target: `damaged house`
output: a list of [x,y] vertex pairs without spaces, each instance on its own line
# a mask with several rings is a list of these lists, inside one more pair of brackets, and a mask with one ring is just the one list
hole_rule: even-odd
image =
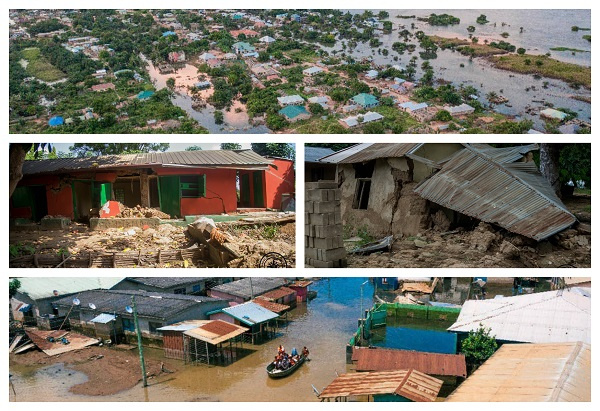
[[356,145],[319,159],[319,161],[336,164],[338,181],[341,192],[341,210],[344,224],[366,229],[373,236],[412,236],[430,228],[443,231],[460,226],[473,226],[480,221],[495,224],[509,231],[539,241],[543,240],[569,227],[577,221],[560,200],[538,170],[531,153],[539,148],[535,144],[504,148],[497,148],[484,144],[455,144],[451,143],[431,144],[380,144],[366,143]]
[[247,209],[281,209],[282,199],[294,195],[294,176],[293,161],[284,159],[268,159],[250,150],[203,150],[197,151],[146,153],[79,158],[67,158],[33,161],[26,161],[23,166],[23,177],[10,200],[10,218],[39,221],[46,215],[66,217],[78,221],[86,221],[109,200],[117,201],[128,207],[142,206],[156,208],[173,217],[229,213]]

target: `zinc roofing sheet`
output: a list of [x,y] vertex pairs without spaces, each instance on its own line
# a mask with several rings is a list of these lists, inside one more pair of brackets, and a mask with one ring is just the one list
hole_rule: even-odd
[[327,156],[334,153],[333,149],[321,147],[311,147],[305,146],[305,162],[319,162],[318,159]]
[[200,326],[189,330],[184,331],[184,334],[189,336],[209,343],[215,345],[228,340],[246,332],[248,329],[244,327],[233,324],[220,320],[211,320]]
[[455,154],[443,164],[441,170],[422,182],[415,188],[415,192],[428,200],[461,213],[489,223],[495,223],[508,230],[539,241],[559,232],[576,222],[576,218],[566,208],[552,190],[533,162],[507,162],[506,158],[513,154],[509,154],[504,150],[500,152],[503,156],[500,161],[491,154],[482,152],[475,147],[468,146]]
[[524,402],[587,402],[591,401],[591,345],[579,342],[554,344],[505,344],[456,389],[447,399],[448,402],[466,402],[470,401],[483,402],[505,402],[509,401]]
[[448,330],[455,332],[465,332],[473,331],[479,328],[480,324],[487,328],[491,328],[491,333],[496,339],[504,341],[540,343],[555,343],[580,341],[591,343],[591,298],[584,296],[577,292],[566,289],[511,297],[498,298],[491,300],[469,300],[465,302],[456,321]]
[[435,401],[443,383],[443,381],[415,370],[382,371],[381,372],[351,373],[339,375],[334,381],[327,386],[319,396],[321,399],[328,398],[343,397],[365,395],[390,394],[396,394],[417,402]]
[[101,314],[92,319],[91,322],[105,324],[115,320],[116,316],[114,314],[102,313]]
[[[46,331],[31,328],[24,330],[33,343],[47,355],[52,356],[81,349],[99,343],[98,339],[88,337],[79,333],[57,330]],[[60,341],[64,337],[69,343],[65,344]],[[48,340],[50,337],[54,338],[56,342],[51,342]]]
[[278,317],[279,315],[251,301],[245,303],[221,309],[223,312],[235,318],[246,325],[252,325],[265,322]]
[[274,290],[269,291],[261,295],[260,297],[269,300],[276,300],[285,297],[289,295],[296,294],[296,291],[287,287],[281,287]]
[[465,356],[461,354],[443,354],[403,350],[378,348],[355,348],[353,349],[352,361],[356,361],[356,371],[382,371],[406,369],[413,369],[430,375],[451,376],[466,377],[467,374]]
[[124,167],[161,166],[170,165],[216,167],[221,166],[236,166],[240,167],[251,166],[267,168],[273,162],[250,150],[198,150],[196,151],[168,152],[142,153],[119,155],[109,155],[80,158],[67,158],[26,161],[23,166],[23,174],[26,175],[64,171],[98,169],[111,169]]
[[369,161],[380,158],[398,157],[402,157],[407,154],[414,151],[422,145],[421,143],[399,143],[395,144],[379,143],[363,143],[352,146],[320,159],[321,162],[341,164],[358,163]]
[[223,284],[213,287],[212,289],[220,292],[247,299],[257,296],[274,289],[284,286],[287,282],[285,278],[269,277],[257,277],[251,278],[246,278]]
[[287,305],[277,303],[261,298],[263,297],[259,297],[251,301],[275,313],[280,314],[290,309],[291,307]]
[[[18,277],[21,285],[18,291],[22,294],[28,295],[31,299],[36,300],[52,297],[71,294],[87,290],[98,289],[109,289],[115,285],[123,279],[118,277]],[[57,295],[54,294],[56,289]]]

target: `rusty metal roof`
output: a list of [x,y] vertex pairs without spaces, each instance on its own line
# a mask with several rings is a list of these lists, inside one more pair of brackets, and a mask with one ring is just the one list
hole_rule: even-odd
[[[30,328],[25,330],[26,333],[33,343],[47,355],[52,356],[67,352],[81,349],[91,345],[98,344],[100,340],[88,337],[79,333],[57,330],[46,331],[37,329]],[[68,342],[68,344],[64,344],[60,339],[65,338]],[[51,336],[55,341],[50,343],[49,339]]]
[[[415,188],[415,192],[428,200],[485,222],[494,223],[510,231],[540,241],[563,230],[576,222],[576,218],[568,211],[541,174],[533,162],[514,162],[517,154],[531,146],[518,147],[513,150],[467,145],[463,150],[459,151],[443,164],[441,170],[422,182]],[[517,158],[523,158],[521,153]]]
[[412,369],[409,370],[404,370],[343,374],[339,376],[331,383],[327,386],[319,396],[320,399],[329,398],[367,395],[388,394],[394,394],[399,395],[416,402],[420,402],[435,401],[444,381]]
[[528,401],[543,402],[591,402],[591,345],[580,342],[573,343],[547,344],[505,344],[456,389],[446,400],[450,402],[524,402]]
[[466,377],[467,374],[465,356],[461,354],[456,355],[452,354],[443,354],[413,351],[393,349],[374,348],[355,348],[353,349],[352,361],[356,361],[356,371],[383,371],[405,369],[414,369],[423,373],[431,375],[450,376]]
[[260,297],[258,297],[255,299],[251,301],[267,309],[268,310],[278,314],[280,314],[290,309],[291,308],[290,306],[269,301]]
[[289,287],[292,287],[305,288],[314,283],[310,280],[298,280],[294,282],[290,284],[289,283]]
[[195,151],[165,152],[113,155],[79,158],[66,158],[26,161],[23,166],[23,174],[27,175],[47,173],[54,173],[64,171],[105,170],[127,167],[176,166],[183,167],[222,168],[250,168],[267,169],[273,162],[263,157],[251,150],[199,150]]
[[220,320],[211,320],[196,328],[182,332],[186,335],[209,343],[215,345],[231,339],[249,330],[247,328]]
[[268,300],[275,300],[297,293],[296,291],[287,287],[281,287],[274,290],[269,291],[259,296],[262,298]]
[[414,151],[420,147],[423,143],[399,143],[395,144],[381,143],[362,143],[347,148],[319,159],[320,162],[340,164],[359,163],[373,160],[381,158],[398,157],[402,157]]

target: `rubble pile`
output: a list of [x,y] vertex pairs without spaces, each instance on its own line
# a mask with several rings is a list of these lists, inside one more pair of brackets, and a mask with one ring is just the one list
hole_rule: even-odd
[[124,206],[123,204],[119,203],[119,207],[120,211],[116,218],[151,218],[170,219],[171,217],[170,215],[163,212],[158,209],[154,208],[143,207],[138,205],[132,208]]

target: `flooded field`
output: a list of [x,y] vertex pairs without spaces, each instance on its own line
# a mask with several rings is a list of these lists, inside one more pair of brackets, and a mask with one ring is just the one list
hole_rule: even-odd
[[[551,53],[552,58],[571,63],[587,66],[591,66],[591,44],[582,38],[582,31],[571,31],[572,26],[591,27],[590,14],[587,10],[392,10],[387,10],[395,28],[402,24],[412,33],[422,29],[426,34],[452,38],[468,38],[467,26],[473,25],[477,30],[472,34],[482,42],[486,39],[495,41],[502,40],[501,33],[510,33],[506,41],[516,46],[526,48],[528,54],[540,55]],[[480,91],[480,101],[487,103],[486,94],[493,91],[504,96],[510,101],[495,107],[495,111],[505,114],[533,120],[537,129],[544,125],[537,114],[526,114],[526,109],[543,107],[543,101],[562,107],[578,112],[581,120],[591,121],[591,104],[573,99],[572,96],[591,97],[591,91],[583,89],[575,90],[562,81],[545,78],[535,79],[530,75],[524,75],[494,68],[485,59],[477,58],[472,60],[456,52],[438,50],[436,59],[428,60],[434,69],[436,79],[442,79],[456,85],[471,85]],[[398,56],[397,62],[393,57],[398,54],[392,51],[387,57],[380,54],[367,43],[361,43],[351,51],[344,51],[356,58],[371,57],[376,64],[395,64],[406,66],[414,55],[418,55],[418,51]],[[418,21],[416,17],[424,17],[432,12],[437,14],[448,13],[461,19],[460,24],[451,26],[434,26]],[[392,43],[399,41],[398,29],[378,38],[383,44],[378,48],[391,50]],[[338,41],[334,47],[322,47],[329,52],[342,53],[342,42]],[[485,14],[490,23],[483,25],[476,24],[475,20],[481,14]],[[573,48],[590,52],[551,51],[555,47]],[[419,63],[417,69],[417,77],[423,74]],[[413,16],[416,18],[401,18],[396,16]],[[360,13],[364,10],[349,10]],[[377,15],[378,10],[372,10]]]
[[[239,100],[234,101],[229,110],[223,110],[224,118],[224,124],[216,124],[214,118],[215,107],[207,103],[202,109],[193,108],[194,102],[190,88],[199,81],[199,77],[209,80],[211,79],[203,73],[198,73],[197,69],[194,65],[186,64],[173,73],[162,74],[149,60],[142,56],[142,59],[148,63],[147,69],[153,83],[157,90],[160,90],[167,87],[166,83],[169,78],[175,78],[175,87],[173,96],[171,99],[173,103],[188,113],[188,115],[212,133],[233,133],[262,134],[271,132],[265,125],[254,126],[249,123],[249,117],[243,104]],[[199,92],[198,95],[204,102],[212,95],[212,88]]]
[[[361,306],[360,287],[365,278],[331,278],[315,282],[311,289],[317,291],[317,298],[306,304],[300,304],[291,313],[291,322],[280,337],[261,345],[243,345],[256,351],[229,366],[192,366],[170,360],[164,360],[167,365],[172,361],[178,372],[149,380],[149,386],[145,389],[138,385],[115,395],[99,397],[76,395],[68,391],[72,386],[86,381],[84,375],[57,365],[36,368],[10,367],[17,401],[246,401],[318,401],[310,384],[321,389],[332,381],[338,373],[346,372],[345,347],[351,335],[356,329]],[[275,354],[280,343],[289,350],[294,347],[300,349],[304,346],[309,347],[311,361],[306,363],[289,377],[278,380],[268,379],[265,368]],[[373,302],[373,286],[368,282],[363,288],[363,307],[370,307]],[[146,356],[162,360],[163,350],[145,350]],[[14,395],[11,389],[10,397],[14,402]],[[131,366],[139,367],[137,363]]]

